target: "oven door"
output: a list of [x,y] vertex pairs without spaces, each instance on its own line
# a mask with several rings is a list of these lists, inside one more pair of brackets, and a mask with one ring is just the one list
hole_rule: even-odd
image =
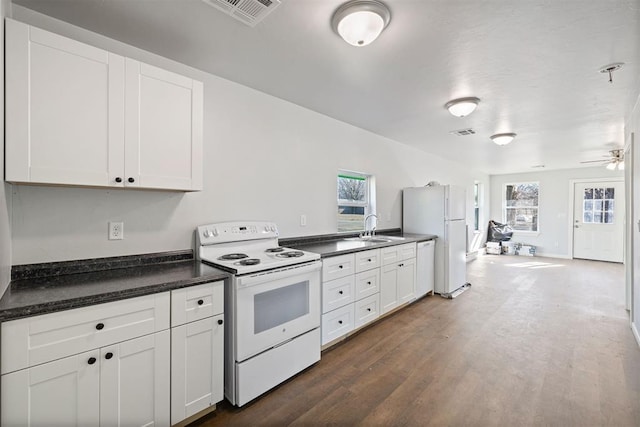
[[235,325],[236,361],[242,361],[318,327],[320,323],[320,276],[321,262],[286,267],[266,272],[262,272],[236,278]]

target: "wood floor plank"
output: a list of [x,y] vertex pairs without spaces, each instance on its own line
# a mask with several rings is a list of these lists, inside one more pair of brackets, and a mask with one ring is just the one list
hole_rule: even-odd
[[429,296],[388,317],[323,353],[322,361],[242,408],[223,403],[214,413],[192,424],[204,427],[227,426],[305,426],[309,425],[422,426],[640,426],[640,350],[629,328],[628,314],[624,307],[624,267],[613,263],[508,256],[482,256],[468,264],[468,277],[472,288],[453,300]]

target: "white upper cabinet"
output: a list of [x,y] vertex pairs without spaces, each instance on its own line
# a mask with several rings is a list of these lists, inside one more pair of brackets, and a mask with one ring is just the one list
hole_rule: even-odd
[[109,187],[125,187],[193,191],[202,189],[203,86],[201,82],[117,55],[7,18],[5,39],[6,119],[6,180],[11,182]]
[[127,58],[126,63],[125,120],[125,173],[127,186],[139,186],[145,188],[160,188],[180,190],[202,190],[202,139],[203,117],[203,87],[202,83],[180,75]]

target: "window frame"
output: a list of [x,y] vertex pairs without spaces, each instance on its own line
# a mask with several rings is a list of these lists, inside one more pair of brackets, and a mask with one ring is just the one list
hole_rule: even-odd
[[[375,179],[374,175],[340,168],[335,176],[337,186],[337,180],[341,177],[364,179],[365,183],[365,201],[355,201],[338,198],[338,194],[336,191],[336,211],[341,206],[363,207],[364,209],[362,227],[358,229],[341,230],[340,227],[339,221],[337,221],[336,227],[337,233],[351,233],[364,231],[364,218],[371,213],[375,214]],[[368,223],[372,227],[377,224],[375,217]],[[338,220],[340,213],[336,214],[336,219]]]
[[520,234],[533,235],[540,235],[540,200],[541,194],[539,181],[519,181],[517,182],[507,182],[503,184],[502,189],[502,193],[501,197],[502,203],[502,222],[507,224],[507,209],[518,209],[518,207],[508,207],[507,205],[506,192],[507,186],[515,186],[529,184],[533,184],[537,185],[538,191],[538,202],[536,206],[525,207],[525,209],[535,209],[537,217],[537,230],[518,230],[512,227],[514,233]]

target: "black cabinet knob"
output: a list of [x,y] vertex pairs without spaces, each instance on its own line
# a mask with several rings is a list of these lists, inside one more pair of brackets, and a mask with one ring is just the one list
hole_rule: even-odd
[[115,182],[120,183],[122,182],[122,178],[120,177],[116,177],[115,180]]
[[372,259],[368,259],[368,262],[372,262]]
[[371,281],[368,281],[367,284],[370,285],[371,285]]
[[337,266],[341,269],[344,267],[341,265]]
[[112,352],[108,352],[105,354],[105,358],[107,359],[111,359],[113,357],[113,353]]
[[398,267],[402,267],[405,265],[403,264],[399,264]]
[[371,308],[367,308],[367,311],[371,312],[373,310]]
[[102,330],[103,329],[105,325],[103,323],[99,323],[94,327],[98,330]]
[[203,305],[204,303],[205,302],[201,299],[197,301],[198,306],[199,305]]
[[136,180],[132,177],[129,177],[128,180],[129,183],[134,183],[135,181]]
[[341,296],[343,293],[343,291],[341,290],[338,292]]
[[221,319],[217,320],[217,323],[220,325],[224,324],[223,323],[223,321],[224,320]]
[[339,320],[338,323],[341,324],[344,322],[341,320]]
[[96,362],[96,358],[94,357],[90,357],[88,360],[88,364],[91,365],[92,365]]

